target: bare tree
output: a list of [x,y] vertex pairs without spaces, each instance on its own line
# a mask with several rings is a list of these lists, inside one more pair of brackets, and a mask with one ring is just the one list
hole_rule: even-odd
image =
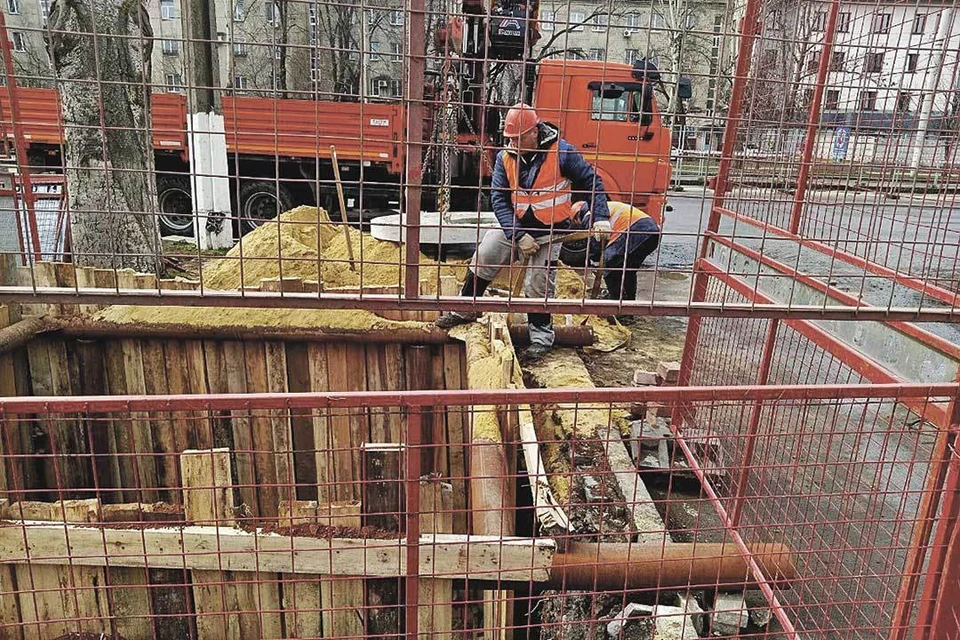
[[127,0],[55,0],[50,12],[51,46],[65,126],[64,157],[69,198],[74,261],[82,265],[111,268],[126,267],[152,272],[158,263],[160,235],[158,227],[153,155],[149,131],[150,66],[153,32],[145,5]]
[[653,9],[658,20],[662,20],[662,27],[650,27],[653,32],[651,52],[657,56],[661,73],[664,78],[664,85],[669,88],[664,97],[669,101],[664,116],[665,121],[671,125],[677,118],[681,126],[685,124],[677,89],[679,77],[693,73],[699,74],[708,70],[711,52],[711,36],[703,24],[705,13],[703,3],[692,0],[654,0]]

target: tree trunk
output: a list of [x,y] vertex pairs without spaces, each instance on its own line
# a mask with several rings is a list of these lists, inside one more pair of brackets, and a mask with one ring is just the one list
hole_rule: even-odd
[[153,33],[146,8],[136,0],[55,0],[50,15],[52,53],[62,105],[65,130],[65,159],[74,261],[81,265],[105,268],[129,268],[149,272],[155,271],[160,250],[152,141],[149,128],[150,64]]

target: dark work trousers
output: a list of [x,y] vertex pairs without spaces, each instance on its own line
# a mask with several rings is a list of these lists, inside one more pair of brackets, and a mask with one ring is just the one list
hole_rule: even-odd
[[660,228],[652,218],[644,218],[634,223],[627,232],[622,234],[613,242],[608,244],[604,252],[604,279],[610,299],[631,301],[636,299],[637,291],[637,272],[646,258],[658,248],[660,239]]

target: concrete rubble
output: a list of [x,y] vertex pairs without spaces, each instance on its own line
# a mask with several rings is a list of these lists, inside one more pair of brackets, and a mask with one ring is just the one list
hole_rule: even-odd
[[652,618],[654,624],[653,637],[659,640],[696,640],[699,636],[692,616],[688,615],[683,608],[659,605],[653,606],[630,603],[607,625],[607,633],[610,638],[619,639],[632,636],[629,633],[631,626],[647,626]]
[[715,598],[711,630],[713,636],[739,636],[740,629],[747,627],[749,621],[748,608],[743,593],[721,593]]

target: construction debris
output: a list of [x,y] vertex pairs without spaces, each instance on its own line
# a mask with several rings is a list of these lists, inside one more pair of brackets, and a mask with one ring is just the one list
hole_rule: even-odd
[[689,616],[694,628],[699,635],[703,635],[705,631],[707,621],[707,617],[697,598],[691,593],[681,593],[677,595],[677,606],[685,612]]
[[662,640],[696,640],[699,636],[692,619],[682,608],[660,605],[652,606],[634,603],[629,603],[606,627],[609,637],[619,640],[626,638],[638,638]]
[[711,631],[713,636],[738,636],[741,628],[747,628],[749,621],[748,608],[743,593],[719,593],[714,602]]

